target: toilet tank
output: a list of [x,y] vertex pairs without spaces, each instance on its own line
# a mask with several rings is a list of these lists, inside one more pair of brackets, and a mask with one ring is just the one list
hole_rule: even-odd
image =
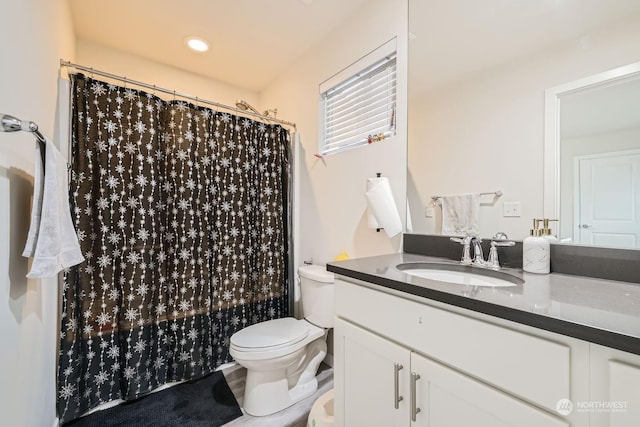
[[300,280],[302,305],[303,307],[304,318],[311,323],[322,328],[333,328],[334,306],[334,274],[327,271],[325,267],[317,265],[306,265],[299,268],[298,272]]

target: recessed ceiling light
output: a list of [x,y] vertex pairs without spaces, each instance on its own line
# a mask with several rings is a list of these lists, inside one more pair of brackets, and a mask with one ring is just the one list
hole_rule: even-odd
[[201,38],[197,37],[190,37],[186,38],[186,40],[187,45],[193,50],[199,52],[204,52],[208,50],[209,46],[207,42]]

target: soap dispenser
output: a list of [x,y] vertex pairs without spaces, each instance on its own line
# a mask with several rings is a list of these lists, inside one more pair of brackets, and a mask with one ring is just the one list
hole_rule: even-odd
[[559,242],[559,239],[554,235],[553,234],[549,223],[552,221],[559,221],[556,219],[551,219],[545,218],[541,221],[543,221],[543,227],[541,230],[542,237],[546,239],[551,243]]
[[542,236],[542,229],[539,228],[541,219],[533,219],[533,227],[530,231],[530,235],[523,240],[523,270],[527,272],[541,274],[548,274],[550,271],[550,244],[548,239]]

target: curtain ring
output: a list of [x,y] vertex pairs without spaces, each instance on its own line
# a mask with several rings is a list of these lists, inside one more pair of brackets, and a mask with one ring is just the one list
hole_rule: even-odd
[[176,92],[177,91],[173,90],[173,101],[177,100],[176,99]]
[[156,86],[154,83],[153,88],[153,90],[152,95],[155,96],[156,96]]
[[195,98],[196,105],[196,109],[200,108],[199,107],[199,100],[197,96]]
[[90,68],[91,74],[91,79],[94,79],[94,71],[93,67]]
[[126,90],[127,86],[127,79],[125,75],[124,77],[124,87]]

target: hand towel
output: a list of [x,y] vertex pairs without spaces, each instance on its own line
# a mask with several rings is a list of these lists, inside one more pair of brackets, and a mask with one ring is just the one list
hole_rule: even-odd
[[473,194],[466,194],[441,196],[440,201],[442,208],[442,235],[463,236],[470,234],[478,234],[479,224],[479,216],[480,196],[477,192]]
[[41,143],[37,143],[36,146],[34,178],[34,191],[30,226],[24,250],[22,255],[25,257],[33,257],[35,254],[39,230],[42,208],[42,197],[44,173],[43,157],[42,152],[44,148]]
[[23,256],[33,258],[31,269],[27,276],[29,278],[41,278],[54,276],[63,269],[84,262],[71,216],[68,195],[68,189],[66,161],[51,141],[47,140],[44,148],[45,152],[45,163],[43,169],[42,162],[37,160],[41,157],[42,144],[38,144],[36,151],[36,163],[32,220]]

